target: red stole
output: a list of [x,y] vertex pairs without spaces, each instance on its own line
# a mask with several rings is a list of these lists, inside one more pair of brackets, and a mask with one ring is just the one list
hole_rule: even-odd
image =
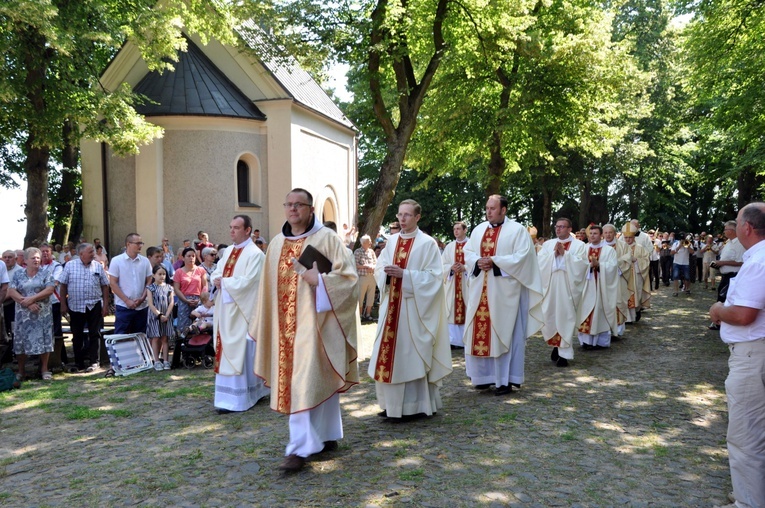
[[[463,279],[466,275],[463,271],[458,274],[454,274],[455,279],[454,310],[454,324],[461,325],[465,323],[465,317],[466,309],[462,284]],[[463,249],[465,242],[461,243],[457,242],[455,245],[455,262],[465,265]]]
[[[590,334],[593,316],[595,309],[592,310],[588,316],[580,325],[578,331],[585,334]],[[594,248],[590,247],[588,251],[588,259],[590,262],[594,260],[599,260],[600,253],[602,248]],[[595,281],[597,281],[598,277],[598,269],[593,270],[593,274]],[[596,282],[596,289],[596,291],[598,286]]]
[[634,254],[635,244],[629,246],[631,256],[630,260],[632,273],[632,279],[634,288],[634,292],[630,294],[627,304],[627,306],[630,310],[636,308],[636,300],[635,296],[640,290],[642,293],[642,288],[637,288],[636,284],[637,280],[634,273],[636,269],[635,264],[632,260],[634,258]]
[[[548,345],[555,347],[559,347],[561,344],[561,336],[557,331],[554,336],[547,340]],[[568,251],[572,243],[571,241],[563,243],[564,251]],[[553,264],[555,261],[555,257],[553,257]]]
[[[491,321],[488,300],[487,282],[491,271],[482,271],[483,275],[483,283],[480,300],[475,316],[472,336],[470,346],[470,355],[480,357],[487,357],[491,356]],[[487,227],[482,238],[480,246],[480,257],[490,257],[495,255],[497,242],[502,225],[495,227]]]
[[[222,277],[232,277],[235,265],[243,250],[243,248],[233,248],[233,249],[227,260],[222,273]],[[214,367],[215,374],[218,374],[222,352],[222,342],[219,329],[216,335],[216,345],[215,349],[216,351]]]
[[[390,383],[394,364],[396,345],[396,338],[402,301],[402,290],[403,278],[391,277],[387,311],[381,338],[381,343],[375,368],[375,381],[383,383]],[[393,256],[393,264],[403,269],[407,266],[409,257],[415,238],[403,238],[399,236]]]

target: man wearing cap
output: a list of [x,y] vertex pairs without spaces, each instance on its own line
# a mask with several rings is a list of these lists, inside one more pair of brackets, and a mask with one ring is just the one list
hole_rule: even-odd
[[651,289],[648,276],[649,264],[649,253],[640,245],[636,241],[634,226],[629,222],[623,226],[622,233],[622,238],[630,255],[630,263],[628,271],[625,273],[627,282],[628,298],[627,304],[628,314],[627,322],[636,322],[640,320],[642,309],[650,307]]

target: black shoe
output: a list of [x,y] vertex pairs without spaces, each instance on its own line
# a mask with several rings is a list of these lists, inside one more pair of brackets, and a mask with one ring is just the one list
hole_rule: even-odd
[[593,346],[590,345],[585,343],[586,344],[582,344],[581,346],[583,350],[589,350],[593,349]]
[[482,384],[476,385],[473,387],[477,390],[485,390],[491,387],[493,385],[490,383],[486,383],[488,384]]
[[510,385],[507,385],[503,386],[497,387],[494,393],[495,396],[499,396],[506,395],[512,393],[512,389]]
[[608,349],[608,347],[600,346],[601,345],[596,345],[591,347],[593,348],[591,349],[596,350],[603,350]]
[[385,418],[389,417],[387,416],[387,412],[388,411],[384,410],[378,413],[377,412],[377,416]]
[[510,383],[510,386],[514,388],[519,389],[521,388],[521,385],[516,383]]
[[569,365],[568,360],[564,358],[561,357],[557,359],[556,366],[559,367],[568,367]]
[[559,358],[558,348],[556,347],[554,347],[551,353],[550,357],[553,362],[557,361],[560,357]]
[[338,442],[335,440],[332,440],[324,442],[324,447],[321,452],[329,452],[336,451],[338,448]]
[[635,322],[639,322],[641,318],[641,312],[643,311],[636,311],[636,315]]
[[216,410],[217,414],[221,415],[226,414],[233,413],[234,411],[222,408],[216,408]]

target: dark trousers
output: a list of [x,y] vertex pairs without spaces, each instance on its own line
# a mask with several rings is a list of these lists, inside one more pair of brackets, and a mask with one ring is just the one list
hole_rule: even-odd
[[670,278],[672,273],[673,257],[671,256],[665,256],[660,258],[662,276],[662,280],[665,285],[668,286],[670,282]]
[[697,263],[697,258],[694,254],[689,257],[689,262],[690,280],[691,284],[696,282],[696,277],[697,273],[696,269]]
[[696,261],[697,280],[700,282],[704,281],[703,280],[703,257],[701,256],[697,256]]
[[[53,330],[53,338],[63,338],[62,322],[62,318],[60,309],[61,305],[59,301],[56,303],[52,304]],[[65,345],[62,349],[60,358],[63,365],[68,363],[68,358]]]
[[724,303],[727,298],[728,287],[731,279],[736,277],[737,273],[736,271],[735,273],[721,274],[721,279],[717,289],[718,289],[718,294],[717,301]]
[[9,338],[12,337],[12,332],[13,324],[15,320],[15,302],[11,303],[3,306],[4,320],[4,325],[6,330],[6,334]]
[[655,289],[659,289],[659,260],[651,260],[649,268],[649,282],[650,288]]
[[115,324],[114,333],[119,334],[146,333],[148,313],[148,307],[140,310],[129,309],[125,307],[117,305],[115,308]]
[[[86,367],[86,366],[99,363],[100,325],[101,324],[102,304],[99,302],[96,306],[83,312],[69,311],[70,321],[70,325],[73,336],[73,343],[75,363],[77,367],[81,369]],[[84,329],[88,329],[87,339]]]

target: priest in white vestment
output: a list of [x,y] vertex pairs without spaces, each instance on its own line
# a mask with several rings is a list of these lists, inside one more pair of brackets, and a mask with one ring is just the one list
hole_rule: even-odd
[[230,223],[230,233],[233,244],[223,251],[219,262],[210,277],[214,290],[215,309],[213,334],[216,352],[215,365],[215,385],[214,406],[220,414],[237,411],[246,411],[270,393],[262,380],[254,375],[253,366],[256,345],[248,333],[252,310],[257,301],[264,256],[262,252],[250,239],[252,224],[249,215],[236,215]]
[[464,339],[466,360],[466,372],[475,387],[480,390],[496,385],[495,395],[505,395],[512,391],[511,385],[518,387],[525,381],[525,340],[542,328],[542,285],[535,247],[527,230],[516,222],[506,218],[507,200],[504,196],[491,195],[486,202],[486,221],[477,226],[472,232],[464,250],[469,279],[469,295]]
[[[302,469],[309,455],[336,450],[343,433],[339,395],[358,382],[356,344],[360,323],[358,301],[358,278],[353,257],[335,232],[322,224],[315,216],[312,196],[306,189],[293,189],[286,197],[284,205],[287,220],[280,233],[268,245],[260,288],[260,296],[250,333],[256,340],[255,372],[272,390],[270,401],[272,409],[289,416],[289,440],[280,469],[290,472]],[[318,269],[325,260],[330,267]]]
[[443,269],[440,251],[434,239],[417,228],[421,213],[420,205],[411,199],[400,202],[398,217],[402,232],[390,236],[377,261],[375,275],[381,296],[380,310],[377,334],[369,364],[369,374],[375,381],[378,404],[383,411],[380,415],[389,418],[402,418],[435,414],[442,406],[440,392],[441,380],[452,371],[443,283]]
[[602,242],[611,247],[615,250],[617,258],[618,292],[616,303],[616,315],[617,329],[615,335],[619,337],[623,335],[626,329],[626,323],[630,321],[630,315],[628,309],[629,294],[628,283],[628,276],[631,264],[631,253],[624,242],[617,239],[616,234],[616,228],[611,224],[606,224],[602,226],[603,235]]
[[571,236],[572,224],[568,218],[557,218],[555,225],[556,238],[546,241],[538,253],[538,258],[543,294],[542,310],[544,317],[542,332],[543,339],[552,347],[551,358],[560,367],[568,367],[568,361],[574,358],[573,340],[577,325],[577,310],[580,302],[585,279],[590,266],[587,257],[587,248],[584,243]]
[[636,240],[634,225],[630,221],[623,226],[621,239],[627,247],[630,257],[630,268],[627,280],[628,297],[627,308],[629,314],[628,318],[628,322],[636,322],[640,320],[642,309],[650,307],[650,300],[651,296],[650,287],[650,282],[648,274],[650,266],[650,253],[641,245]]
[[444,275],[444,285],[448,320],[449,338],[452,349],[465,347],[463,341],[468,285],[468,276],[465,265],[463,248],[467,241],[467,226],[464,222],[459,221],[454,224],[453,229],[455,240],[446,245],[442,256]]
[[618,293],[618,279],[616,250],[606,245],[602,240],[602,226],[592,224],[588,228],[589,241],[587,255],[590,265],[586,279],[579,308],[578,325],[578,336],[580,343],[584,349],[601,349],[610,347],[612,334],[616,334],[616,304]]

